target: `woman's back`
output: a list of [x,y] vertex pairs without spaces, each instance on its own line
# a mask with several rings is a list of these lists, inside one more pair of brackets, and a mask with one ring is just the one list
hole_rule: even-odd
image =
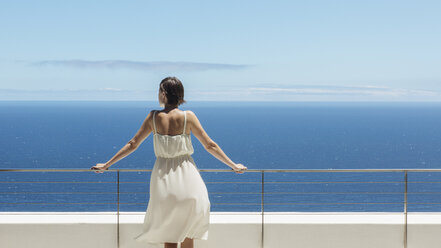
[[[154,139],[153,138],[154,146],[154,150],[156,157],[169,158],[185,155],[190,155],[194,153],[194,149],[192,145],[191,139],[191,135],[186,133],[187,125],[187,112],[183,110],[183,121],[182,118],[181,113],[161,113],[164,115],[157,115],[159,111],[154,111],[153,115]],[[158,131],[158,127],[161,127],[161,130],[168,130],[172,129],[176,131],[179,128],[181,128],[181,132],[176,134],[176,132],[170,135],[168,131],[164,133]]]
[[[154,126],[156,126],[157,133],[159,134],[171,136],[178,135],[183,133],[190,134],[190,128],[187,122],[187,111],[176,109],[168,112],[155,110],[154,113],[155,119]],[[186,130],[184,130],[184,125],[185,127]]]

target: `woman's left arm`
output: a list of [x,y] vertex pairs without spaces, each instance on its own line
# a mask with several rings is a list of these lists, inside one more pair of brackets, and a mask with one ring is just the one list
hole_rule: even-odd
[[152,110],[147,116],[142,124],[140,128],[133,138],[122,148],[107,162],[105,163],[99,163],[91,168],[91,170],[97,169],[98,170],[106,170],[111,166],[117,162],[130,154],[137,149],[142,142],[147,138],[152,131],[152,129],[149,123],[150,120],[152,115]]

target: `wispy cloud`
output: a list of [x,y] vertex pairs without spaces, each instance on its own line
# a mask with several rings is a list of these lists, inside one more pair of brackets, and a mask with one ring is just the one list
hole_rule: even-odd
[[362,86],[340,86],[318,85],[311,85],[307,86],[278,87],[252,87],[246,88],[249,94],[253,94],[257,93],[270,95],[275,94],[282,94],[305,95],[352,95],[375,96],[416,96],[414,95],[423,96],[439,96],[440,92],[428,90],[412,89],[396,88],[381,86],[366,85]]
[[216,63],[181,62],[161,61],[140,61],[118,60],[98,60],[94,61],[90,60],[83,60],[76,59],[72,60],[46,60],[29,63],[33,66],[62,66],[83,69],[112,69],[110,70],[119,69],[129,69],[145,71],[194,71],[217,70],[241,70],[250,67],[251,65],[226,64]]

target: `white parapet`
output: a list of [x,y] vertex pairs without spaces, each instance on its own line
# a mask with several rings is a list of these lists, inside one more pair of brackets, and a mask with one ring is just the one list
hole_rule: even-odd
[[[210,221],[210,227],[208,240],[195,240],[195,248],[283,248],[287,247],[314,248],[404,248],[405,236],[405,217],[404,213],[382,212],[265,212],[263,216],[258,212],[211,212]],[[116,212],[0,212],[0,248],[7,248],[136,248],[143,248],[148,247],[134,242],[133,237],[141,232],[144,218],[144,212],[120,212],[119,221]],[[441,212],[412,212],[407,214],[407,248],[441,248]]]

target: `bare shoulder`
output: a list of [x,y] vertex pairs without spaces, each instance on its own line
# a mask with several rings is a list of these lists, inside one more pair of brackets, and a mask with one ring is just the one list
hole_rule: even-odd
[[187,116],[187,120],[189,120],[189,121],[194,123],[197,119],[197,117],[195,113],[191,110],[186,110]]
[[187,123],[190,127],[191,130],[194,131],[194,129],[198,127],[200,124],[196,115],[192,110],[186,110],[187,119]]
[[150,111],[149,116],[151,116],[151,119],[155,113],[155,117],[156,115],[157,117],[160,112],[160,110],[156,110],[154,109]]
[[187,115],[189,115],[190,117],[190,115],[194,117],[196,116],[194,112],[191,110],[185,110],[186,113],[187,111]]
[[146,120],[149,124],[151,128],[152,127],[153,129],[153,114],[158,110],[150,110],[149,114],[147,115]]
[[188,121],[190,122],[190,127],[192,131],[192,132],[195,136],[202,144],[206,149],[209,147],[213,146],[215,142],[211,139],[202,126],[196,115],[193,111],[189,110],[187,110]]
[[148,114],[147,118],[154,116],[152,115],[158,110],[150,110],[149,114]]

